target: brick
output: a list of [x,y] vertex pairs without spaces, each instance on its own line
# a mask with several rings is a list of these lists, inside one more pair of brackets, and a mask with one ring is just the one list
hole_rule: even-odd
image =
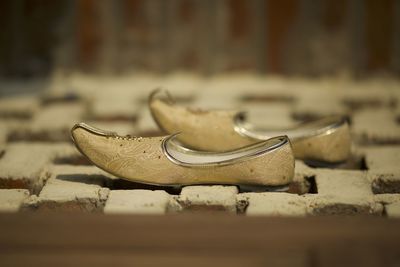
[[374,201],[379,203],[386,204],[390,204],[396,202],[400,202],[400,194],[377,194],[375,195],[374,196]]
[[378,173],[371,171],[368,176],[371,181],[372,189],[375,194],[390,193],[400,193],[400,172],[398,171],[394,173]]
[[213,186],[187,186],[183,188],[179,197],[178,201],[182,206],[184,210],[206,210],[221,211],[236,212],[236,196],[238,192],[237,187],[233,186],[225,186],[215,185]]
[[262,128],[269,129],[284,129],[293,127],[296,123],[293,119],[291,115],[291,110],[289,104],[275,103],[270,103],[266,106],[264,102],[260,104],[256,103],[241,105],[241,109],[247,112],[247,118],[248,122]]
[[137,129],[137,135],[142,136],[152,136],[163,135],[162,131],[161,131],[152,117],[151,113],[150,112],[147,108],[143,108],[138,114]]
[[307,202],[307,213],[311,215],[354,215],[358,214],[371,215],[381,215],[383,211],[383,207],[382,204],[374,202],[371,198],[364,199],[364,198],[334,195],[319,195],[317,194],[313,195],[309,194],[304,196]]
[[345,104],[350,110],[372,109],[381,108],[388,108],[392,106],[394,102],[393,96],[391,94],[390,90],[388,90],[380,84],[377,86],[373,83],[373,87],[367,83],[360,83],[356,85],[352,85],[350,90],[344,90],[340,92],[341,96],[341,102]]
[[39,103],[38,99],[34,97],[25,96],[23,97],[14,97],[4,98],[0,99],[0,118],[25,119],[30,119],[35,113],[39,108]]
[[316,87],[314,84],[310,85],[306,83],[307,84],[299,85],[298,89],[302,92],[298,100],[294,105],[293,110],[293,114],[295,118],[302,120],[307,119],[305,120],[320,118],[325,116],[341,114],[346,114],[347,112],[345,108],[340,101],[338,95],[334,93],[337,92],[330,90],[333,88],[324,88],[325,90],[321,89],[322,85]]
[[393,173],[380,173],[372,172],[373,171],[369,172],[368,176],[371,181],[372,189],[375,194],[392,193],[400,193],[400,174],[399,172]]
[[400,163],[400,146],[393,146],[387,147],[371,147],[364,149],[366,164],[368,168],[368,177],[372,184],[372,188],[373,192],[377,194],[384,193],[400,193],[400,172],[398,166],[399,161]]
[[9,137],[13,134],[12,133],[18,132],[21,128],[22,130],[25,124],[26,126],[26,122],[25,120],[7,119],[0,119],[0,145],[6,146],[4,145],[9,141]]
[[41,109],[34,117],[31,123],[27,124],[25,128],[18,131],[13,132],[10,137],[13,141],[17,140],[32,141],[70,141],[70,130],[75,123],[80,122],[84,112],[84,106],[78,103],[74,103],[72,104],[56,104],[47,106]]
[[362,150],[365,155],[366,164],[368,169],[371,171],[393,171],[398,169],[397,165],[400,161],[400,145],[398,146],[383,146],[369,147]]
[[367,177],[367,173],[364,171],[348,170],[326,169],[315,169],[316,174],[315,178],[318,192],[318,195],[326,195],[342,197],[347,198],[355,198],[364,199],[371,198],[373,194],[371,189],[371,185]]
[[88,98],[88,96],[93,95],[96,89],[96,86],[94,86],[89,89],[85,86],[80,86],[72,83],[77,79],[75,78],[82,76],[82,74],[76,74],[66,73],[65,70],[60,69],[52,70],[52,73],[45,90],[40,97],[42,105],[46,105],[60,103],[69,103],[78,102]]
[[396,144],[400,143],[400,126],[396,122],[395,113],[388,109],[370,109],[366,110],[362,110],[354,113],[352,117],[352,124],[351,128],[356,141],[361,144]]
[[90,110],[90,118],[93,119],[103,121],[130,121],[135,122],[136,118],[136,111],[135,104],[133,100],[127,101],[125,98],[122,102],[120,99],[110,98],[106,98],[102,99],[95,100],[92,105],[91,103]]
[[309,167],[303,162],[299,160],[296,160],[295,165],[295,174],[293,179],[289,186],[288,192],[290,193],[301,194],[299,195],[309,193],[312,185],[312,183],[311,183],[315,176],[315,171],[311,168]]
[[3,148],[7,142],[8,135],[9,129],[7,126],[7,124],[2,121],[0,121],[0,147]]
[[0,211],[3,212],[15,212],[19,210],[24,200],[29,197],[29,192],[28,190],[20,189],[0,189]]
[[[266,105],[268,104],[281,105],[285,105],[285,106],[293,104],[295,101],[295,96],[291,93],[293,93],[291,89],[276,88],[272,90],[268,87],[261,93],[249,93],[243,92],[240,96],[240,100],[243,104],[247,105],[254,104],[262,104]],[[292,106],[287,107],[291,110]]]
[[167,212],[170,213],[174,213],[181,212],[183,209],[182,205],[179,202],[179,196],[173,195],[171,195],[170,198],[170,200],[168,204]]
[[386,215],[390,218],[400,218],[400,202],[396,202],[394,203],[390,203],[392,204],[385,205],[385,209]]
[[169,203],[171,199],[170,195],[164,191],[160,190],[153,191],[149,190],[111,190],[108,199],[104,208],[104,212],[109,214],[116,213],[125,213],[148,214],[163,214],[167,211]]
[[138,108],[135,102],[137,95],[141,92],[139,88],[133,90],[131,83],[123,83],[123,81],[118,82],[111,79],[103,81],[101,85],[99,85],[102,90],[98,90],[94,96],[93,95],[89,101],[89,115],[90,119],[101,121],[118,121],[135,122]]
[[231,96],[227,93],[223,93],[205,94],[204,92],[198,96],[191,106],[191,107],[202,110],[231,110],[238,109],[239,106],[240,108],[240,102],[236,100],[233,96]]
[[304,198],[295,194],[275,192],[266,192],[264,193],[245,193],[237,195],[237,200],[239,205],[243,205],[243,202],[247,203],[246,215],[257,215],[280,216],[306,216],[306,203],[304,200]]
[[98,168],[90,166],[84,166],[56,165],[49,169],[50,177],[37,198],[30,199],[25,208],[28,209],[42,211],[87,211],[91,212],[96,211],[102,211],[110,189],[102,187],[109,182],[110,177]]
[[352,143],[351,154],[348,159],[344,162],[331,167],[331,168],[347,170],[365,170],[366,168],[364,158],[364,154],[360,152],[360,150],[357,145],[353,144]]
[[35,193],[39,191],[43,185],[43,177],[42,173],[44,169],[51,161],[54,154],[54,149],[48,144],[20,142],[22,143],[14,143],[10,144],[6,147],[4,156],[0,160],[0,188],[18,188],[31,190],[30,192]]
[[[164,79],[160,80],[158,86],[162,85],[162,87],[168,90],[176,102],[181,104],[185,103],[186,104],[191,102],[202,88],[202,82],[197,75],[190,74],[186,73],[176,73],[171,75],[165,76]],[[146,95],[146,104],[147,102],[148,95]]]
[[371,186],[365,171],[344,170],[315,169],[316,175],[315,177],[318,193],[314,195],[311,194],[305,195],[308,202],[308,213],[315,215],[338,215],[367,214],[381,214],[383,209],[382,205],[374,201]]
[[220,75],[211,79],[206,83],[203,84],[201,90],[192,106],[203,109],[231,109],[235,107],[241,107],[241,101],[243,94],[256,93],[261,91],[266,88],[260,81],[253,76],[245,75]]
[[68,94],[78,95],[80,99],[86,101],[93,98],[94,95],[99,92],[99,88],[102,84],[102,81],[99,81],[98,77],[93,75],[87,74],[81,72],[69,73],[67,79],[65,76],[61,78],[54,77],[53,73],[54,84],[50,84],[48,91],[43,96],[49,95],[50,99],[53,96],[60,96]]
[[84,155],[80,153],[76,147],[72,143],[65,143],[59,142],[61,143],[55,143],[51,145],[54,150],[54,154],[52,158],[52,163],[56,164],[75,165],[93,165]]

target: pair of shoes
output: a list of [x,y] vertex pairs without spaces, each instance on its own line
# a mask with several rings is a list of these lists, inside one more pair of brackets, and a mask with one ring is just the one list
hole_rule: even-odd
[[281,186],[290,183],[294,175],[295,158],[332,162],[344,161],[349,156],[350,140],[347,122],[337,116],[282,132],[258,130],[247,124],[243,113],[227,111],[201,111],[188,109],[174,105],[170,98],[166,100],[161,97],[160,91],[154,91],[149,98],[149,107],[155,121],[169,135],[158,137],[140,137],[120,136],[116,133],[100,130],[83,123],[76,124],[71,131],[72,138],[79,151],[98,167],[114,175],[129,180],[148,184],[163,185],[218,184]]

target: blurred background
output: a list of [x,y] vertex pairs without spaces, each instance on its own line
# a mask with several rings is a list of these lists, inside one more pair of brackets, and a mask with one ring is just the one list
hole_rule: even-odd
[[70,141],[69,129],[77,122],[84,121],[103,129],[144,136],[161,134],[147,107],[147,97],[153,89],[162,87],[169,90],[180,104],[193,107],[246,110],[254,121],[269,127],[280,128],[292,127],[297,122],[338,114],[350,117],[356,142],[364,144],[400,144],[400,43],[400,1],[396,0],[197,0],[57,0],[0,0],[0,116],[0,143],[19,141]]
[[171,0],[167,1],[157,0],[77,0],[73,1],[61,0],[8,0],[0,2],[0,77],[11,78],[44,77],[58,70],[65,72],[77,71],[98,74],[119,74],[141,72],[151,72],[165,74],[177,71],[187,71],[207,75],[211,75],[234,71],[289,75],[321,76],[330,75],[349,75],[360,79],[371,74],[397,76],[400,72],[400,1],[392,0],[282,0],[278,1],[268,0]]
[[[148,110],[147,97],[153,89],[161,87],[169,90],[180,106],[243,110],[249,113],[249,121],[265,128],[278,129],[292,127],[300,122],[340,114],[349,119],[353,143],[351,156],[347,162],[325,170],[311,168],[300,161],[296,162],[295,176],[287,191],[293,195],[271,202],[268,193],[256,192],[249,207],[267,203],[264,216],[372,215],[392,218],[400,216],[400,54],[400,0],[0,0],[0,190],[0,211],[62,211],[102,213],[106,205],[113,205],[107,194],[121,190],[166,190],[173,201],[160,207],[160,214],[180,212],[181,188],[164,188],[125,181],[102,172],[100,181],[97,168],[74,148],[69,131],[75,123],[84,122],[101,129],[144,137],[162,134]],[[399,265],[398,225],[389,220],[380,226],[362,218],[349,225],[343,222],[314,224],[294,221],[247,224],[227,218],[214,229],[215,221],[187,220],[166,223],[158,218],[140,221],[135,218],[120,225],[110,217],[92,224],[87,220],[51,219],[43,217],[43,226],[37,227],[35,221],[18,218],[8,220],[0,216],[0,245],[5,252],[0,252],[0,259],[20,260],[24,267],[30,265],[41,257],[58,265],[94,259],[97,266],[110,262],[137,262],[127,255],[144,255],[141,259],[159,266],[162,259],[170,257],[191,266],[206,256],[230,266],[255,265],[253,255],[260,254],[260,267],[270,260],[289,262],[286,266],[331,266],[350,257],[358,257],[361,266]],[[220,211],[228,204],[233,213],[252,215],[235,194],[214,203],[213,194],[204,190],[203,203],[189,200],[183,210]],[[135,197],[120,202],[133,214],[150,211],[154,206]],[[305,202],[296,194],[308,196],[313,201]],[[232,248],[229,252],[221,250],[225,246]]]

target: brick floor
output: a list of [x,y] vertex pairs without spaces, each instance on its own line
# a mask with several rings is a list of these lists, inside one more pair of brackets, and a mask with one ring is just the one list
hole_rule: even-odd
[[236,196],[238,192],[237,187],[233,186],[219,186],[216,185],[212,186],[187,186],[183,188],[181,193],[178,199],[178,201],[182,206],[185,210],[212,210],[223,211],[236,212]]
[[303,197],[295,194],[271,192],[266,193],[246,193],[238,195],[237,200],[242,203],[245,202],[246,207],[245,212],[248,215],[257,215],[280,216],[306,216],[306,203]]
[[151,190],[112,190],[110,193],[104,209],[104,213],[125,213],[148,214],[164,214],[168,210],[168,206],[171,199],[170,195],[164,191],[160,190],[153,191]]
[[[399,93],[400,83],[392,81],[386,87],[384,80],[351,81],[347,79],[337,80],[330,78],[308,80],[296,78],[289,79],[243,75],[226,75],[204,79],[190,75],[151,76],[145,75],[134,77],[122,76],[117,78],[89,76],[77,74],[61,79],[53,79],[47,90],[37,95],[5,97],[0,100],[0,210],[8,212],[49,210],[56,211],[75,211],[117,213],[145,213],[160,214],[204,210],[263,216],[301,216],[366,214],[376,216],[399,217],[400,189],[400,130]],[[105,129],[133,135],[153,135],[159,132],[147,108],[147,96],[151,90],[158,87],[168,88],[179,104],[208,108],[238,108],[249,111],[249,119],[255,123],[273,127],[289,126],[301,120],[321,117],[330,114],[344,114],[349,116],[353,138],[353,157],[346,163],[326,168],[316,168],[297,160],[294,181],[286,188],[280,188],[280,192],[270,192],[272,188],[212,185],[179,187],[159,187],[122,181],[98,169],[76,150],[70,141],[69,130],[74,123],[83,121]]]
[[56,210],[69,211],[102,211],[109,194],[109,189],[104,187],[111,178],[107,177],[104,172],[93,166],[88,166],[80,167],[68,165],[56,165],[48,169],[49,177],[47,180],[38,197],[34,196],[30,198],[24,206],[24,209],[52,211]]
[[3,212],[14,212],[19,210],[24,200],[29,197],[29,192],[28,190],[20,189],[0,189],[0,211]]

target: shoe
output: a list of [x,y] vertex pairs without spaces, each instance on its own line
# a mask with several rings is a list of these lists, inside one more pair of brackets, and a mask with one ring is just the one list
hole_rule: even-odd
[[175,105],[170,95],[166,91],[156,90],[149,96],[149,108],[154,119],[160,128],[169,134],[179,132],[178,140],[186,146],[194,149],[217,152],[235,149],[268,139],[274,136],[287,135],[291,141],[293,148],[294,155],[298,159],[320,162],[333,163],[338,163],[346,161],[350,157],[351,140],[349,128],[346,118],[338,116],[332,116],[309,123],[302,124],[292,129],[277,131],[265,129],[258,129],[246,121],[246,114],[243,112],[224,110],[218,110],[208,111],[191,109]]
[[137,182],[158,185],[222,184],[281,186],[287,184],[292,180],[294,173],[294,158],[289,139],[285,136],[276,137],[234,150],[220,153],[194,151],[178,145],[176,139],[179,135],[172,135],[160,137],[140,137],[120,136],[115,133],[100,130],[83,123],[79,123],[74,126],[71,131],[72,138],[79,151],[98,167],[118,177]]

